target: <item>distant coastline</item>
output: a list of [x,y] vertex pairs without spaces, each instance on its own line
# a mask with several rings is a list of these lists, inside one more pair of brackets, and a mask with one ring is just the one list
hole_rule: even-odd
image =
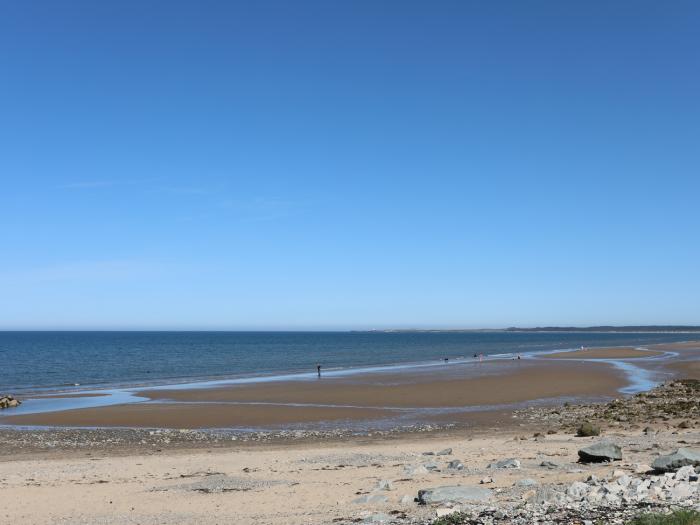
[[633,326],[601,326],[579,327],[570,326],[564,327],[557,326],[535,327],[513,327],[493,329],[383,329],[366,330],[368,332],[405,333],[415,332],[436,333],[466,333],[470,332],[479,333],[527,332],[543,332],[592,333],[700,333],[700,326],[684,325],[635,325]]

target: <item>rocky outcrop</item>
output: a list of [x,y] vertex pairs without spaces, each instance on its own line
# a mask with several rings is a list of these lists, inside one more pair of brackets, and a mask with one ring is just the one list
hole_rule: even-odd
[[586,463],[608,462],[622,459],[622,452],[619,446],[609,441],[601,441],[580,449],[578,453],[581,462]]
[[18,406],[22,403],[11,395],[0,395],[0,409],[13,408]]

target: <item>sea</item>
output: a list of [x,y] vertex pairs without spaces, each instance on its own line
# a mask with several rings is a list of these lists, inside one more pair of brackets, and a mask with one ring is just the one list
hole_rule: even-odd
[[482,354],[487,357],[537,353],[586,347],[641,345],[697,339],[697,334],[680,333],[555,332],[313,332],[126,331],[6,331],[0,333],[0,393],[24,394],[28,393],[191,383],[241,378],[251,381],[316,373],[317,364],[326,373],[351,373],[369,369],[400,369],[440,362],[473,358],[474,354]]

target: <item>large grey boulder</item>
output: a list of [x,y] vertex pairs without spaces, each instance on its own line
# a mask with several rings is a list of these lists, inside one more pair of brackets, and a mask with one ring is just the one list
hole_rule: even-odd
[[601,441],[583,448],[578,451],[580,461],[585,463],[606,462],[622,459],[622,452],[619,446],[609,441]]
[[672,454],[657,457],[652,464],[652,468],[657,471],[664,472],[674,471],[685,466],[696,466],[700,465],[700,453],[686,448],[680,448]]
[[491,490],[479,487],[457,486],[444,486],[434,488],[419,490],[418,495],[419,504],[439,504],[451,502],[455,503],[488,502],[492,496]]

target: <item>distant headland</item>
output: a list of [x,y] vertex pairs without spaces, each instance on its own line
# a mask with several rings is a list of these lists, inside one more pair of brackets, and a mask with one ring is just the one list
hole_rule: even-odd
[[601,326],[592,326],[586,327],[564,326],[524,327],[513,327],[493,329],[384,329],[367,330],[370,332],[425,332],[438,333],[442,332],[449,333],[476,332],[613,332],[636,333],[682,333],[686,332],[691,333],[695,333],[700,332],[700,326],[686,325],[644,325],[614,326],[605,325]]

